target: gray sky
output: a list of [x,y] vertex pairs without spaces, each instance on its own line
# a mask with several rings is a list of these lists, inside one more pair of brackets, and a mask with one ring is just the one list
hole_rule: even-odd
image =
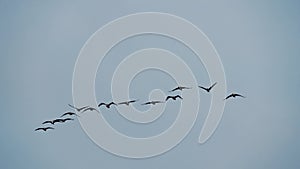
[[[75,1],[29,1],[25,2],[7,1],[0,1],[0,54],[1,96],[0,131],[1,137],[0,152],[0,168],[75,168],[163,168],[209,168],[213,169],[236,168],[260,169],[264,168],[281,169],[287,166],[291,169],[299,168],[300,145],[299,100],[300,72],[298,68],[300,49],[300,21],[299,3],[295,1],[275,1],[269,2],[251,1],[193,1],[185,2],[163,1],[152,1],[146,2],[131,0],[133,1]],[[55,131],[44,133],[32,132],[35,128],[41,126],[42,121],[53,118],[70,109],[66,105],[72,102],[72,76],[76,59],[80,50],[88,38],[103,25],[119,17],[138,12],[166,12],[185,18],[200,28],[210,39],[218,51],[224,66],[227,82],[228,92],[235,91],[245,94],[248,99],[230,100],[226,105],[222,121],[213,136],[203,145],[197,144],[199,134],[208,111],[210,100],[210,96],[201,92],[200,114],[191,132],[179,145],[167,153],[153,158],[138,160],[117,157],[101,149],[88,138],[77,121],[63,125],[57,125]],[[161,36],[142,36],[129,39],[116,46],[106,57],[98,72],[96,83],[96,95],[99,100],[109,100],[110,96],[107,91],[110,86],[109,81],[116,65],[126,56],[138,49],[152,47],[167,49],[175,53],[185,61],[195,73],[198,82],[204,85],[209,85],[208,76],[203,66],[189,50],[176,41]],[[179,107],[175,104],[169,106],[157,122],[144,126],[128,122],[116,113],[104,111],[104,115],[114,128],[125,134],[142,137],[156,134],[169,127],[177,116],[171,113]],[[143,100],[147,99],[149,91],[159,87],[166,90],[175,85],[171,78],[159,71],[147,71],[137,76],[132,83],[132,97],[139,97]],[[154,80],[159,82],[155,84],[147,84]],[[144,109],[139,105],[137,109]]]

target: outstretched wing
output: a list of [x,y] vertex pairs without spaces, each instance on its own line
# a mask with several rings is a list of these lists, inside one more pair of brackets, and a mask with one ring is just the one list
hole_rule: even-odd
[[79,108],[78,108],[70,104],[68,104],[70,107],[78,111],[79,112],[83,110],[84,109],[88,108],[90,106],[86,106]]
[[173,97],[171,96],[167,96],[165,100],[166,101],[171,98]]
[[246,98],[246,97],[240,94],[235,94],[235,96],[240,96],[238,97]]
[[198,87],[207,91],[208,89],[202,86],[198,86]]
[[42,124],[47,124],[48,123],[53,124],[53,122],[48,120],[48,121],[43,122]]
[[127,103],[133,103],[139,101],[137,100],[132,100]]
[[173,92],[180,89],[181,88],[177,87],[175,88],[168,92]]
[[146,102],[142,104],[140,105],[148,105],[152,103],[150,102]]
[[224,100],[226,100],[230,98],[231,97],[233,97],[233,94],[231,94],[227,96]]
[[160,103],[165,103],[162,101],[154,101],[151,103],[155,104]]
[[191,87],[180,87],[183,89],[191,89]]
[[75,119],[71,118],[65,118],[67,119],[62,119],[63,122],[69,121],[73,121]]
[[209,89],[212,89],[217,83],[216,81],[212,86],[211,85]]
[[127,104],[129,102],[121,102],[119,103],[118,104],[118,105]]
[[45,130],[46,131],[50,129],[53,130],[55,128],[51,127],[46,127],[48,128],[44,128]]
[[36,128],[35,131],[42,130],[44,129],[42,128]]
[[102,103],[104,102],[100,103],[99,102],[98,107],[99,107],[103,105],[107,106],[106,105],[106,103]]
[[174,97],[177,98],[183,99],[180,95],[178,95],[176,96]]

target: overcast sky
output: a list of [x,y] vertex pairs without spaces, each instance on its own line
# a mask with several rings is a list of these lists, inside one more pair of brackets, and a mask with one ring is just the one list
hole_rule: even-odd
[[[1,78],[0,99],[0,132],[1,136],[0,153],[0,168],[26,168],[30,169],[45,168],[70,168],[74,169],[91,168],[129,168],[133,169],[168,168],[199,168],[222,169],[226,168],[263,169],[267,168],[278,169],[286,168],[293,169],[300,168],[299,158],[300,154],[300,108],[299,101],[300,73],[299,69],[300,57],[300,3],[293,1],[218,1],[199,1],[179,2],[170,0],[164,1],[155,0],[144,2],[136,0],[127,1],[73,1],[0,1],[0,72]],[[225,70],[228,92],[235,91],[246,95],[247,99],[230,100],[226,105],[222,121],[213,136],[204,145],[197,144],[198,137],[209,108],[210,96],[200,91],[201,97],[200,112],[194,127],[187,137],[177,146],[169,152],[153,158],[136,160],[115,156],[101,149],[89,139],[76,120],[65,125],[57,125],[55,130],[45,133],[32,131],[45,120],[55,118],[65,111],[70,110],[67,104],[72,102],[72,77],[75,63],[80,50],[89,37],[102,26],[115,19],[135,12],[161,12],[170,13],[187,19],[203,31],[213,43],[220,56]],[[117,45],[106,57],[99,69],[96,81],[96,95],[98,100],[109,100],[111,97],[109,92],[111,76],[117,64],[125,57],[136,50],[152,47],[167,49],[181,57],[193,71],[198,82],[204,85],[209,85],[208,76],[201,62],[193,57],[193,53],[175,40],[155,35],[148,35],[131,38]],[[159,121],[145,126],[128,122],[112,110],[103,112],[105,117],[116,130],[129,135],[141,137],[155,135],[170,126],[176,117],[177,104],[169,105]],[[140,74],[133,80],[130,93],[135,97],[146,100],[150,91],[159,87],[166,90],[175,85],[168,75],[158,71],[150,70]],[[144,107],[137,106],[141,111]]]

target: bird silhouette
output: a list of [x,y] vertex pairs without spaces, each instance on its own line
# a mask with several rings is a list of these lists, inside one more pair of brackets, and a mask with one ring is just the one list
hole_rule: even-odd
[[168,92],[173,92],[179,90],[181,91],[185,89],[191,89],[191,87],[189,87],[179,86],[175,88]]
[[49,123],[53,125],[58,122],[61,122],[61,119],[56,119],[52,120],[48,120],[42,123],[42,124],[46,124]]
[[167,96],[165,100],[166,101],[168,101],[170,99],[176,100],[177,98],[182,99],[184,99],[179,95],[175,95],[177,96]]
[[49,123],[53,125],[54,125],[54,120],[49,120],[45,121],[41,124],[45,124]]
[[108,103],[108,104],[103,102],[99,104],[98,103],[98,107],[101,107],[103,105],[107,107],[105,108],[109,108],[113,105],[117,106],[117,104],[113,102]]
[[85,109],[89,107],[90,106],[83,106],[85,107],[78,108],[70,104],[68,104],[70,107],[74,109],[78,112],[80,112]]
[[37,131],[42,130],[46,132],[48,130],[53,130],[55,128],[51,127],[39,127],[41,128],[36,128],[35,131]]
[[160,103],[165,103],[162,101],[148,101],[150,102],[146,102],[140,105],[151,105],[149,104],[154,105]]
[[98,111],[96,112],[100,113],[96,108],[90,107],[88,107],[81,112],[82,113],[83,113],[87,111]]
[[210,92],[213,87],[218,83],[216,82],[208,88],[201,86],[197,86],[202,89],[203,89],[208,92]]
[[129,100],[131,101],[127,101],[118,103],[118,105],[127,105],[128,106],[132,103],[134,103],[138,101],[139,100]]
[[226,100],[232,97],[233,98],[238,97],[247,98],[245,96],[235,93],[233,93],[229,95],[223,100]]
[[59,117],[63,117],[67,115],[74,116],[72,115],[78,116],[76,113],[72,112],[67,112],[63,114]]
[[71,118],[66,118],[64,119],[57,119],[56,118],[57,122],[63,123],[67,121],[73,121],[75,119]]

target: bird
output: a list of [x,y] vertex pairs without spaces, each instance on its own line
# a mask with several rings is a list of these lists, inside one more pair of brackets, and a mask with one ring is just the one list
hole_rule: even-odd
[[162,101],[148,101],[150,102],[146,102],[140,105],[150,105],[150,104],[154,105],[160,103],[165,103]]
[[78,116],[76,113],[72,112],[67,112],[63,114],[59,117],[63,117],[67,115],[73,116],[72,115]]
[[63,123],[67,121],[73,121],[75,119],[71,118],[67,118],[63,119],[56,119],[58,122]]
[[117,104],[113,102],[111,102],[107,104],[103,102],[101,103],[99,103],[98,106],[99,107],[103,105],[107,106],[106,107],[106,108],[110,108],[112,105],[116,105],[117,107]]
[[78,108],[70,104],[68,104],[70,107],[74,109],[78,112],[80,112],[85,109],[89,107],[90,106],[83,106],[85,107]]
[[226,100],[232,97],[235,98],[235,97],[239,97],[246,98],[245,96],[235,93],[233,93],[229,95],[223,100]]
[[125,105],[129,106],[129,104],[137,102],[139,100],[129,100],[131,101],[126,101],[118,103],[118,105]]
[[166,101],[168,101],[170,99],[176,100],[177,98],[182,99],[184,99],[179,95],[175,95],[177,96],[167,96],[165,100]]
[[168,92],[173,92],[179,90],[181,91],[185,89],[191,89],[191,87],[189,87],[179,86],[175,88]]
[[208,88],[201,86],[197,86],[202,89],[203,89],[208,92],[210,92],[213,87],[218,83],[216,82]]
[[83,113],[87,111],[98,111],[96,112],[100,113],[96,108],[90,107],[88,107],[81,112],[82,113]]
[[45,124],[49,123],[53,125],[54,125],[54,120],[49,120],[45,121],[41,124]]
[[49,123],[53,125],[58,122],[61,122],[61,119],[56,119],[52,120],[48,120],[42,123],[42,124],[46,124]]
[[41,130],[45,131],[49,130],[53,130],[55,128],[51,127],[39,127],[41,128],[36,128],[35,131]]

